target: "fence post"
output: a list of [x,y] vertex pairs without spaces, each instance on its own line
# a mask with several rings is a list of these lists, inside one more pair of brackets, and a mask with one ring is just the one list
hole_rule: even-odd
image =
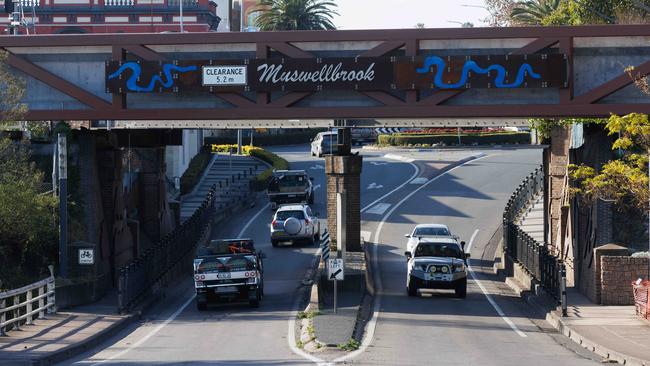
[[4,324],[6,320],[6,314],[4,310],[6,307],[6,302],[5,298],[1,298],[3,299],[0,299],[0,336],[4,336],[6,335],[4,329]]
[[[12,309],[13,319],[20,317],[20,307],[16,308]],[[13,305],[21,304],[20,299],[20,295],[15,295],[13,298]],[[17,321],[13,323],[13,329],[17,330],[21,330],[20,327],[20,321]]]
[[53,265],[48,265],[48,269],[50,273],[50,279],[47,283],[47,313],[52,314],[56,312],[56,307],[55,284],[54,269]]
[[560,262],[559,266],[560,274],[560,298],[561,302],[562,314],[563,318],[568,316],[567,309],[567,304],[566,281],[566,268],[564,263]]
[[38,292],[39,299],[38,302],[38,308],[42,310],[39,311],[39,316],[38,314],[39,319],[43,319],[45,317],[45,313],[43,309],[46,303],[46,299],[42,296],[46,294],[46,290],[47,284],[39,287]]
[[30,325],[33,324],[33,317],[31,313],[33,309],[32,302],[33,295],[32,294],[33,290],[28,290],[26,294],[26,313],[27,317],[26,320],[26,324]]

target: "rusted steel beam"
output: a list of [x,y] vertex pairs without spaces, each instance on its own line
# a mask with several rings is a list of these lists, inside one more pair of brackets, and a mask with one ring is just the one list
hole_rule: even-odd
[[[127,108],[127,93],[112,93],[112,104],[114,108],[125,109]],[[125,51],[123,47],[114,45],[112,48],[112,59],[116,61],[121,61],[125,60]]]
[[650,74],[650,61],[648,61],[635,68],[632,73],[632,77],[625,72],[605,83],[595,88],[588,92],[576,97],[572,100],[572,104],[586,104],[595,103],[604,98],[629,85],[634,82],[632,81]]
[[109,109],[113,107],[112,104],[79,87],[27,60],[8,51],[7,63],[11,66],[55,89],[73,98],[94,109]]
[[[219,92],[213,92],[212,94],[219,98],[228,102],[232,104],[237,107],[246,108],[256,106],[256,103],[241,95],[237,93]],[[192,111],[187,111],[190,112]]]
[[123,48],[130,53],[144,60],[149,61],[164,61],[168,59],[164,56],[152,50],[147,47],[140,45],[128,45]]
[[569,117],[608,117],[611,113],[624,114],[634,111],[640,113],[650,113],[650,104],[573,104],[555,105],[551,104],[523,105],[456,105],[434,106],[423,105],[415,106],[406,104],[402,106],[360,107],[316,107],[272,108],[259,106],[246,108],[200,109],[138,109],[120,110],[114,109],[101,111],[85,110],[30,110],[26,119],[35,120],[51,119],[72,120],[97,119],[132,120],[148,120],[217,119],[259,119],[261,126],[264,119],[297,119],[352,118],[356,119],[379,118],[470,118],[493,117],[516,117],[527,118],[533,116],[542,118]]
[[569,37],[564,37],[559,40],[559,44],[560,52],[564,54],[567,58],[567,68],[568,84],[566,88],[561,88],[559,92],[560,92],[560,103],[569,103],[573,98],[574,77],[573,76],[573,64],[574,60],[573,53],[574,52],[573,45],[573,38]]
[[584,26],[489,28],[459,28],[368,30],[253,32],[225,32],[161,34],[95,34],[73,35],[34,35],[26,37],[0,36],[0,47],[42,47],[71,46],[154,45],[232,43],[316,42],[359,41],[404,41],[410,39],[425,40],[448,39],[446,40],[465,39],[533,38],[592,37],[617,37],[646,36],[650,35],[650,28],[646,25],[601,25],[597,26]]
[[280,97],[273,101],[268,105],[271,107],[289,107],[294,104],[306,97],[312,94],[311,92],[290,92]]
[[360,93],[365,95],[375,100],[380,102],[385,105],[388,106],[404,105],[404,101],[399,98],[392,95],[386,92],[378,91],[364,91]]
[[400,48],[404,46],[405,42],[403,41],[387,41],[389,42],[384,42],[369,50],[362,52],[358,57],[376,57],[383,56],[388,53]]
[[287,56],[294,58],[313,58],[314,56],[310,53],[292,45],[287,43],[281,42],[275,42],[267,44],[267,46]]

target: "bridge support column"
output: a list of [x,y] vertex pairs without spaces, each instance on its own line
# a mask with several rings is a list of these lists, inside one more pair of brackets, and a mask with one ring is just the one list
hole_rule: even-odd
[[356,155],[351,155],[347,156],[327,156],[325,159],[326,164],[327,186],[327,202],[328,230],[332,238],[336,238],[337,228],[337,193],[341,192],[345,192],[342,210],[344,210],[346,221],[344,238],[346,238],[346,243],[336,243],[338,250],[346,250],[350,252],[358,252],[362,251],[360,240],[360,177],[362,166],[362,156]]

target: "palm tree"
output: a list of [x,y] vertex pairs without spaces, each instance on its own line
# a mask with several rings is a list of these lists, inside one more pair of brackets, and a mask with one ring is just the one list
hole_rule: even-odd
[[516,3],[511,13],[511,17],[514,22],[518,24],[535,25],[542,25],[542,20],[554,13],[559,7],[561,3],[561,0],[528,0]]
[[327,30],[336,29],[332,21],[333,15],[339,15],[334,9],[338,6],[334,2],[326,0],[260,0],[257,9],[253,11],[259,14],[256,20],[256,24],[263,31],[290,30]]

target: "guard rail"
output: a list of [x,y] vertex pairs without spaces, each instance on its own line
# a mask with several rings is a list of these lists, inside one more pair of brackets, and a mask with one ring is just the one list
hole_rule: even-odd
[[48,266],[50,272],[50,276],[42,280],[20,288],[3,292],[0,292],[0,336],[4,336],[10,330],[19,330],[21,325],[30,324],[37,318],[44,318],[46,313],[53,313],[56,311],[55,306],[55,279],[53,273],[53,266]]

